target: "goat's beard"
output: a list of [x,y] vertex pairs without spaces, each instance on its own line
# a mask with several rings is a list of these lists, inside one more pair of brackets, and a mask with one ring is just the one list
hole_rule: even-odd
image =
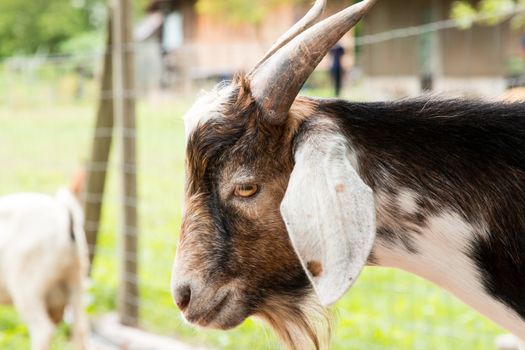
[[287,350],[303,350],[310,349],[321,350],[328,349],[331,335],[331,320],[329,311],[320,305],[314,293],[310,292],[307,296],[299,298],[290,296],[269,297],[266,301],[265,307],[255,315],[261,319],[271,327],[276,333]]

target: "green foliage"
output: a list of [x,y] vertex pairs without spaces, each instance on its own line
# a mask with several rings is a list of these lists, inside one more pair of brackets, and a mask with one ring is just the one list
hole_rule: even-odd
[[223,0],[219,1],[215,0],[198,0],[196,5],[198,12],[205,15],[209,15],[215,18],[234,24],[248,23],[249,24],[258,24],[263,21],[272,9],[279,5],[288,4],[295,4],[306,3],[306,0]]
[[[470,2],[465,0],[461,0],[453,3],[451,14],[451,18],[457,21],[459,26],[464,29],[469,28],[476,22],[487,25],[496,25],[512,16],[512,24],[515,28],[523,26],[525,23],[525,15],[522,11],[516,14],[512,12],[517,9],[518,6],[525,6],[525,0],[481,0],[476,7],[470,4]],[[482,19],[477,20],[478,15]]]
[[471,27],[477,15],[477,11],[473,6],[468,3],[461,1],[456,1],[453,5],[451,12],[451,17],[457,21],[460,28],[465,29]]
[[480,2],[479,11],[483,14],[491,15],[484,21],[488,24],[493,25],[498,24],[501,20],[505,19],[506,15],[511,12],[514,8],[516,4],[513,0],[484,0]]
[[515,77],[520,76],[525,73],[525,62],[522,58],[518,56],[514,56],[514,57],[509,58],[506,63],[505,71],[508,76]]
[[58,47],[60,52],[65,53],[87,54],[91,54],[94,52],[103,50],[104,38],[104,34],[100,31],[89,31],[72,37],[67,40],[60,43]]
[[34,1],[2,0],[0,4],[0,57],[9,56],[15,54],[32,54],[38,51],[51,52],[58,52],[61,44],[71,38],[82,33],[96,29],[100,26],[100,17],[104,15],[101,11],[102,0],[38,0]]

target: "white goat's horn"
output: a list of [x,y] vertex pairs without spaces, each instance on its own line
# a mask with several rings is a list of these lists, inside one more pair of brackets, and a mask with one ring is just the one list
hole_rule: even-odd
[[297,36],[263,62],[249,74],[250,84],[252,95],[257,103],[265,113],[265,117],[271,124],[280,124],[285,121],[291,106],[305,82],[329,50],[364,16],[377,0],[364,0],[314,25]]
[[323,13],[326,6],[326,0],[317,0],[314,4],[304,17],[299,21],[279,38],[273,44],[269,51],[265,55],[255,66],[252,70],[252,72],[254,71],[270,57],[281,48],[300,34],[317,22]]

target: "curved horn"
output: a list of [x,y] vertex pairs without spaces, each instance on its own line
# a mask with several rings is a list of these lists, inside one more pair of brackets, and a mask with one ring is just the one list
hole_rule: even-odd
[[254,71],[270,57],[281,48],[296,37],[307,29],[311,27],[321,16],[326,6],[326,0],[317,0],[312,7],[301,20],[296,23],[296,24],[283,34],[280,38],[275,41],[270,49],[260,61],[256,65],[252,70],[252,72]]
[[261,108],[265,111],[267,120],[273,124],[281,124],[286,118],[289,110],[303,85],[319,63],[328,52],[340,39],[346,33],[364,16],[377,0],[364,0],[316,24],[296,37],[270,57],[249,75],[252,95]]

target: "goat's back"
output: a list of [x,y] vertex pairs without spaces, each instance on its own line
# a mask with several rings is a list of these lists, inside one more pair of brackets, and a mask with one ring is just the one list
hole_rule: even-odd
[[416,196],[417,214],[421,216],[413,220],[424,227],[426,218],[449,212],[455,212],[479,231],[469,246],[469,255],[482,275],[485,289],[525,318],[524,289],[525,253],[525,103],[487,103],[478,101],[418,99],[389,103],[373,103],[365,104],[330,101],[322,103],[318,108],[321,113],[337,120],[346,134],[358,160],[358,168],[364,180],[377,193],[385,193],[394,198],[402,191],[408,191]]
[[39,244],[45,241],[49,238],[53,238],[55,243],[59,243],[67,242],[67,235],[59,234],[62,232],[67,232],[68,220],[66,209],[57,202],[55,198],[46,195],[34,193],[19,193],[0,197],[0,252],[5,249],[11,249],[15,247],[25,248]]
[[67,207],[55,197],[34,193],[19,193],[0,197],[0,302],[8,304],[11,300],[8,296],[17,283],[19,276],[23,275],[28,284],[51,284],[59,283],[61,278],[73,266],[77,265],[78,257],[77,249],[72,235],[73,215]]

